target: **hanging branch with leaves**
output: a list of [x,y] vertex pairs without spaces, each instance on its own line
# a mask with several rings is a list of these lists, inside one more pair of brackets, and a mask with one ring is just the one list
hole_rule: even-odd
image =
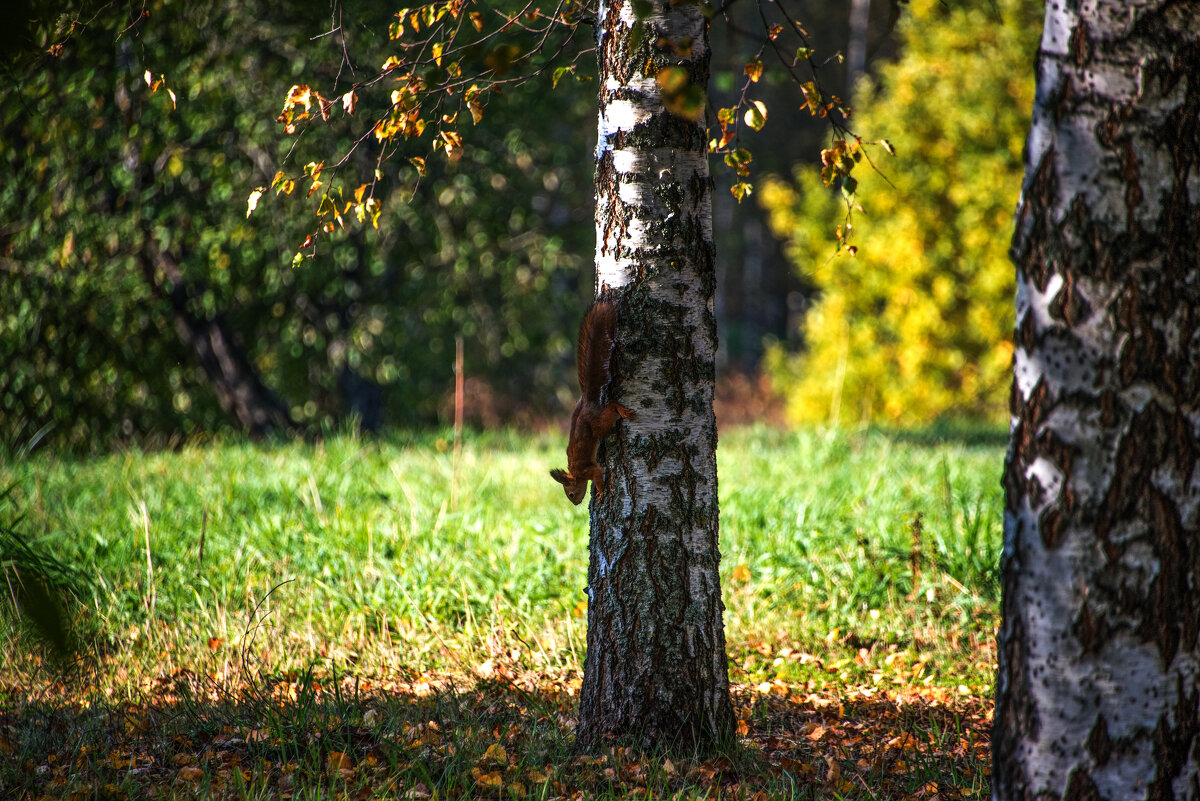
[[[532,0],[515,13],[502,11],[481,0],[443,0],[396,12],[387,32],[394,51],[373,74],[325,94],[305,84],[291,86],[278,119],[286,135],[294,136],[289,160],[308,125],[340,115],[354,118],[362,98],[387,91],[387,104],[357,133],[350,147],[331,165],[315,161],[306,163],[299,174],[278,170],[269,186],[255,187],[248,196],[247,217],[255,211],[264,194],[291,195],[301,186],[305,198],[315,198],[317,225],[298,248],[293,266],[315,255],[319,238],[345,228],[349,220],[378,229],[383,204],[378,192],[385,162],[400,157],[412,165],[418,182],[427,174],[427,158],[440,154],[453,163],[461,158],[470,130],[465,120],[479,125],[488,103],[509,88],[549,75],[553,89],[567,76],[588,80],[575,70],[579,60],[595,48],[573,48],[585,26],[602,26],[607,9],[602,0],[559,0],[548,12]],[[736,0],[718,6],[707,8],[705,14],[760,42],[757,53],[744,65],[744,81],[735,104],[713,111],[703,88],[691,84],[685,70],[667,66],[656,77],[669,111],[696,121],[709,114],[709,152],[720,156],[736,178],[730,190],[739,203],[752,193],[752,151],[744,142],[744,127],[759,132],[767,124],[769,109],[754,90],[771,68],[763,60],[772,55],[780,73],[799,87],[803,108],[830,125],[831,144],[820,152],[824,184],[840,189],[846,205],[846,220],[835,231],[840,247],[849,248],[852,212],[861,210],[853,171],[874,144],[895,155],[888,141],[867,142],[848,128],[851,109],[841,98],[822,88],[821,67],[843,56],[838,52],[821,61],[798,12],[782,3],[757,0],[759,29],[741,29],[729,13]],[[373,175],[340,179],[339,174],[359,149],[375,145]],[[651,11],[648,0],[628,0],[637,19],[632,36],[645,36],[643,21]],[[654,46],[664,49],[691,47],[661,36]]]

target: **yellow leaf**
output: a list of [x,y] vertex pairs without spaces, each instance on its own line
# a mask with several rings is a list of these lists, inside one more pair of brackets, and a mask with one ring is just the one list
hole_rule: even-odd
[[668,67],[659,71],[656,76],[656,80],[662,90],[666,94],[675,94],[683,90],[689,84],[687,71],[681,67]]
[[504,782],[502,773],[498,771],[485,772],[477,768],[473,768],[471,772],[472,776],[478,784],[484,787],[494,788],[498,789],[503,787]]
[[463,141],[461,135],[453,131],[441,131],[440,135],[445,144],[446,155],[452,161],[456,161],[462,156],[463,150]]
[[503,746],[497,743],[490,746],[485,752],[483,756],[483,760],[490,761],[503,764],[507,764],[507,754]]
[[733,580],[741,582],[748,582],[751,578],[751,570],[744,564],[739,564],[733,569],[732,576]]
[[763,72],[763,64],[761,60],[756,60],[746,64],[744,68],[744,73],[749,77],[752,82],[757,82],[761,79]]
[[[259,200],[264,191],[264,188],[260,187],[252,191],[249,196],[247,203],[248,203],[246,215],[247,219],[253,213],[257,206]],[[219,647],[219,639],[217,643]],[[212,647],[210,640],[210,648]]]

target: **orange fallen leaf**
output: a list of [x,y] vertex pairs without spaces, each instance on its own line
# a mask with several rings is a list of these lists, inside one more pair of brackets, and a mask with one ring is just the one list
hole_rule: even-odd
[[483,761],[490,761],[502,764],[507,764],[507,754],[503,746],[497,743],[488,747],[483,756]]
[[181,767],[177,775],[177,781],[192,783],[199,781],[203,776],[203,770],[191,765]]
[[485,772],[477,768],[473,768],[471,772],[474,779],[480,786],[499,789],[503,787],[504,784],[502,772],[498,771]]

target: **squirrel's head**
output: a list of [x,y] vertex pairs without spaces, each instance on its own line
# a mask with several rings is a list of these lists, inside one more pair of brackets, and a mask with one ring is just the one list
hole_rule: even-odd
[[563,485],[563,488],[567,498],[575,505],[579,505],[583,500],[586,495],[588,480],[574,477],[571,474],[559,469],[550,470],[550,476]]

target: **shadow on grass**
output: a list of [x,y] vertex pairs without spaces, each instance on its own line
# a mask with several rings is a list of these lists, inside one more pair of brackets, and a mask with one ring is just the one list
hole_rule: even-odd
[[776,683],[769,694],[741,687],[734,692],[739,738],[714,756],[669,757],[614,746],[586,756],[573,749],[578,681],[554,681],[533,675],[461,682],[417,676],[382,682],[310,671],[233,683],[184,671],[157,679],[137,702],[91,699],[57,684],[36,696],[0,684],[0,782],[4,798],[313,798],[333,796],[355,798],[726,798],[765,799],[971,797],[987,795],[987,701],[931,690],[887,693],[870,688],[848,689],[839,695],[812,694]]

